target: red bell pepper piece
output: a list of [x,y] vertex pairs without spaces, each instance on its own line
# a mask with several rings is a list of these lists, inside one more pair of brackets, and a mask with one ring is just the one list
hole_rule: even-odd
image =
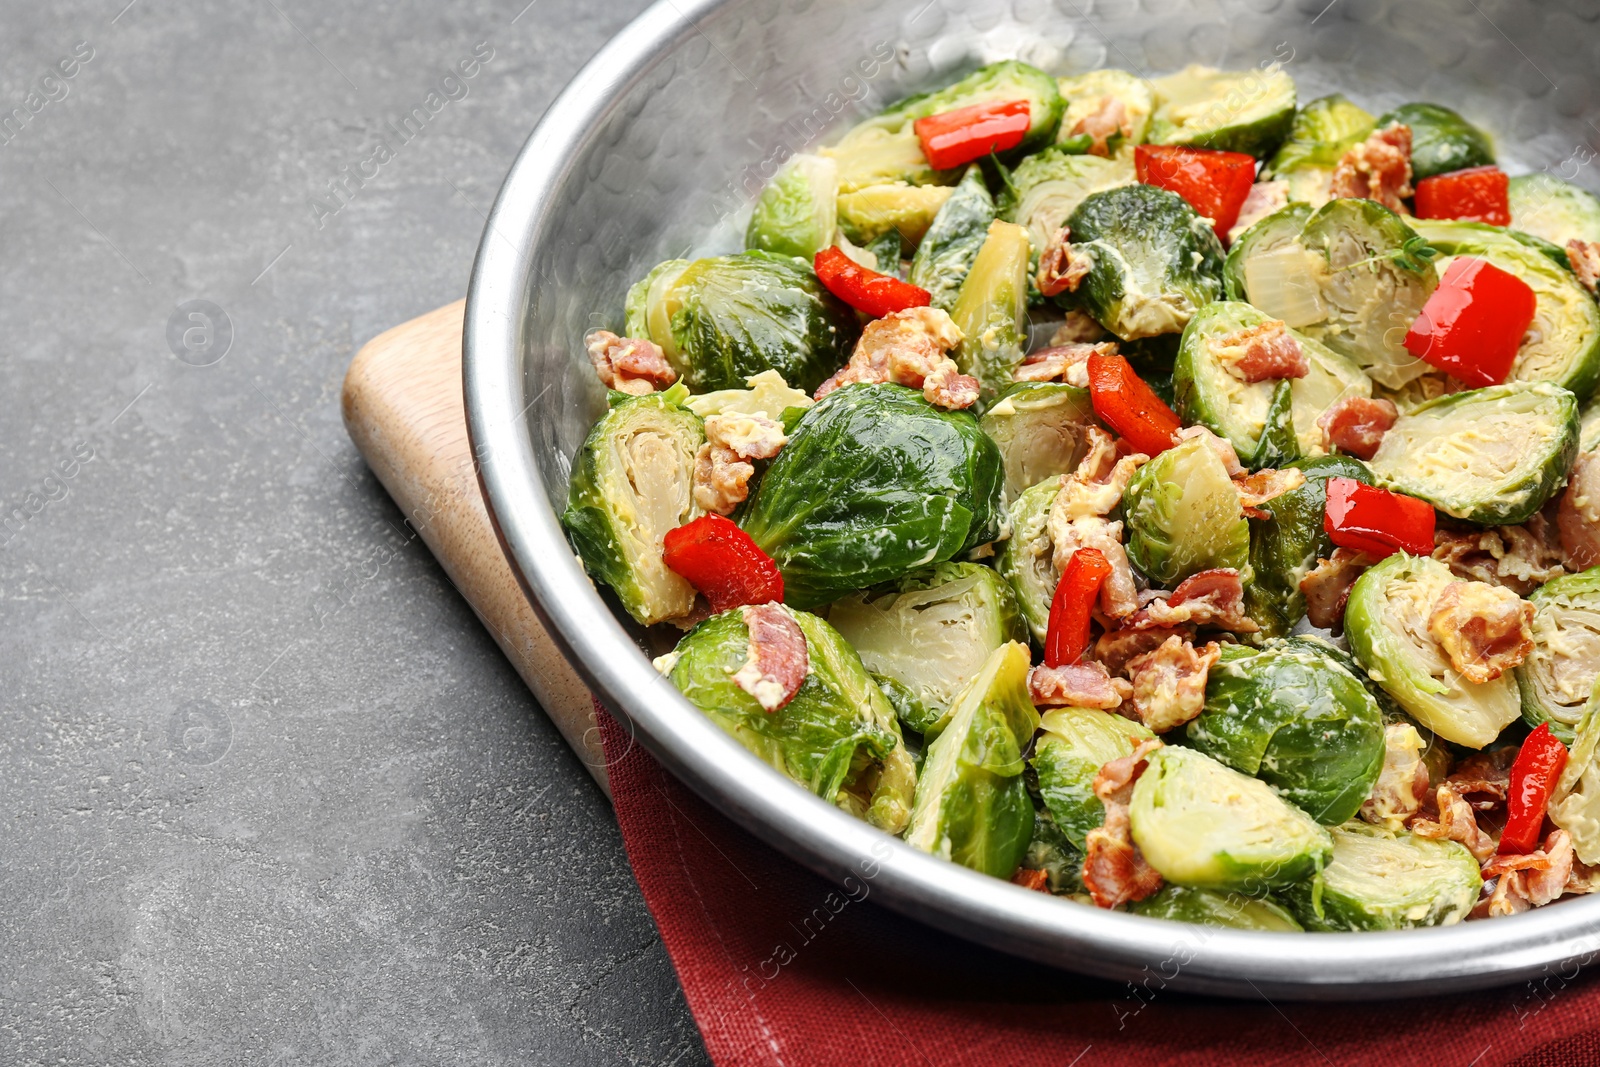
[[928,306],[931,302],[931,294],[926,290],[885,274],[870,270],[857,264],[835,245],[818,252],[814,258],[814,270],[824,287],[852,307],[878,319],[895,312],[915,307]]
[[712,610],[717,613],[743,605],[782,601],[784,593],[783,579],[775,562],[734,522],[717,514],[707,514],[666,533],[663,544],[663,560],[668,567],[682,576],[707,598]]
[[1172,446],[1175,435],[1182,425],[1178,417],[1135,372],[1124,356],[1096,353],[1089,356],[1087,365],[1092,405],[1097,416],[1138,451],[1152,457]]
[[1519,278],[1485,260],[1464,255],[1451,262],[1441,282],[1409,329],[1403,344],[1414,355],[1474,388],[1497,384],[1506,379],[1537,308],[1534,290]]
[[1139,182],[1164,188],[1182,197],[1200,214],[1212,220],[1217,235],[1224,240],[1238,219],[1240,210],[1254,183],[1256,174],[1256,160],[1248,154],[1166,145],[1141,144],[1135,147],[1136,176]]
[[1547,722],[1529,733],[1512,766],[1507,797],[1508,817],[1497,848],[1500,854],[1526,854],[1535,851],[1539,844],[1550,795],[1568,761],[1569,751],[1552,733]]
[[929,164],[936,170],[948,170],[968,163],[994,152],[1003,152],[1019,145],[1031,127],[1030,105],[1025,99],[974,105],[918,119],[914,123],[914,129]]
[[1511,222],[1508,190],[1510,178],[1499,168],[1493,165],[1470,168],[1426,178],[1417,183],[1414,204],[1416,217],[1426,219],[1449,219],[1487,223],[1499,226],[1509,226]]
[[1381,559],[1400,549],[1414,555],[1430,555],[1434,548],[1435,512],[1432,506],[1421,500],[1362,483],[1350,478],[1335,477],[1327,480],[1324,527],[1333,543]]
[[1101,586],[1111,573],[1111,566],[1100,549],[1080,548],[1075,551],[1069,561],[1052,600],[1044,649],[1044,661],[1047,666],[1056,667],[1076,662],[1088,647],[1092,607],[1098,598]]

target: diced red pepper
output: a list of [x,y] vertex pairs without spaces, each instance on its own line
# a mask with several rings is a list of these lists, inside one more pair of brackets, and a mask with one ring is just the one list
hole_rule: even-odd
[[1533,290],[1524,281],[1483,259],[1464,255],[1451,262],[1439,284],[1408,331],[1403,345],[1414,355],[1472,387],[1479,388],[1500,383],[1507,377],[1536,311],[1537,301]]
[[1031,127],[1030,105],[1026,99],[980,104],[937,114],[916,120],[914,129],[929,164],[936,170],[948,170],[981,158],[993,152],[1004,152],[1019,145]]
[[1044,649],[1044,661],[1047,666],[1055,667],[1075,663],[1089,645],[1092,608],[1098,597],[1102,585],[1111,573],[1111,567],[1101,550],[1080,547],[1071,556],[1052,600]]
[[1362,483],[1350,478],[1335,477],[1327,480],[1324,528],[1334,544],[1382,559],[1401,549],[1413,555],[1430,555],[1434,548],[1435,512],[1432,506],[1421,500]]
[[878,319],[895,312],[915,307],[928,306],[931,302],[931,294],[926,290],[902,281],[892,276],[873,271],[854,262],[838,246],[831,246],[817,253],[814,258],[814,270],[824,287],[852,307]]
[[1140,144],[1134,149],[1137,181],[1166,189],[1182,197],[1201,215],[1212,220],[1217,235],[1224,240],[1235,223],[1255,181],[1256,159],[1247,154],[1170,145]]
[[679,574],[705,596],[715,613],[744,605],[782,601],[784,593],[783,579],[775,562],[734,522],[717,514],[707,514],[666,533],[663,543],[663,560],[669,568]]
[[1549,724],[1545,723],[1532,731],[1524,742],[1512,766],[1507,797],[1508,816],[1498,847],[1499,854],[1526,854],[1535,851],[1541,841],[1543,825],[1550,796],[1568,760],[1568,750],[1551,732]]
[[1423,179],[1417,183],[1414,202],[1416,217],[1424,219],[1448,219],[1486,223],[1508,227],[1511,223],[1509,200],[1509,178],[1500,168],[1491,165],[1465,169]]
[[1139,452],[1154,457],[1173,445],[1175,435],[1182,425],[1178,417],[1135,372],[1124,356],[1096,353],[1089,356],[1087,365],[1092,405],[1097,416],[1117,434],[1125,439]]

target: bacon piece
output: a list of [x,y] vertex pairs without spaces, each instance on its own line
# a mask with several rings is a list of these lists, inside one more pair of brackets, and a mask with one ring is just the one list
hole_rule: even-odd
[[1259,324],[1234,331],[1210,342],[1211,351],[1224,370],[1240,381],[1252,383],[1275,379],[1299,379],[1309,374],[1309,362],[1299,342],[1292,336],[1283,320],[1269,319]]
[[1052,347],[1078,343],[1092,343],[1099,342],[1107,336],[1107,331],[1089,315],[1081,311],[1075,310],[1066,313],[1064,323],[1053,332],[1049,342]]
[[1195,628],[1187,626],[1130,629],[1129,624],[1142,615],[1142,610],[1125,620],[1121,628],[1104,632],[1096,642],[1091,653],[1094,659],[1102,663],[1114,675],[1125,674],[1128,663],[1133,659],[1161,647],[1169,637],[1175,636],[1185,640],[1192,640]]
[[810,669],[808,648],[803,631],[786,609],[775,603],[743,606],[740,610],[749,634],[746,663],[731,676],[734,683],[757,700],[768,713],[774,712],[786,706],[802,686]]
[[1600,452],[1591,452],[1578,456],[1569,475],[1568,485],[1560,501],[1556,522],[1565,563],[1574,570],[1583,570],[1600,564]]
[[1571,239],[1567,243],[1566,249],[1573,272],[1581,283],[1592,293],[1597,293],[1597,286],[1600,286],[1600,243]]
[[1366,554],[1341,547],[1334,550],[1331,558],[1319,558],[1316,565],[1299,583],[1299,589],[1306,601],[1308,619],[1313,626],[1334,631],[1340,628],[1350,592],[1355,582],[1374,561]]
[[1409,214],[1402,201],[1413,194],[1411,157],[1413,141],[1412,130],[1404,124],[1394,124],[1375,132],[1362,143],[1351,148],[1337,164],[1332,175],[1331,194],[1332,198],[1362,198],[1374,200],[1400,214]]
[[1178,441],[1182,442],[1197,438],[1205,440],[1222,462],[1230,478],[1235,478],[1245,473],[1245,469],[1240,462],[1235,450],[1230,442],[1220,437],[1204,426],[1196,425],[1180,429],[1177,434]]
[[1454,793],[1468,802],[1477,811],[1490,811],[1504,807],[1509,790],[1510,774],[1518,749],[1508,747],[1488,752],[1474,752],[1455,767],[1445,781]]
[[1114,438],[1098,428],[1088,428],[1086,455],[1072,474],[1063,477],[1047,520],[1056,569],[1063,574],[1073,553],[1080,548],[1095,548],[1103,553],[1113,570],[1099,592],[1102,612],[1116,619],[1130,614],[1138,608],[1136,582],[1121,541],[1122,523],[1104,518],[1119,505],[1129,480],[1149,458],[1141,453],[1121,454]]
[[1366,822],[1395,831],[1403,829],[1405,822],[1417,814],[1428,794],[1429,779],[1427,767],[1422,758],[1423,741],[1414,725],[1404,722],[1387,724],[1384,735],[1385,753],[1380,773],[1371,793],[1361,806],[1359,815]]
[[748,483],[754,472],[754,467],[750,460],[773,458],[788,441],[781,425],[761,414],[709,415],[705,420],[706,441],[697,452],[692,484],[694,501],[704,510],[727,516],[748,497]]
[[609,331],[597,330],[588,336],[585,347],[588,357],[602,383],[608,388],[634,395],[644,395],[673,384],[678,377],[660,347],[648,339],[622,338]]
[[1330,449],[1336,449],[1364,460],[1370,460],[1379,448],[1384,434],[1394,425],[1398,418],[1398,410],[1395,404],[1387,399],[1353,396],[1340,399],[1318,418],[1317,425],[1322,429]]
[[1069,132],[1074,136],[1086,134],[1093,139],[1087,154],[1105,157],[1109,155],[1109,139],[1120,134],[1124,139],[1133,135],[1125,104],[1116,96],[1108,95],[1101,99],[1096,110],[1078,121]]
[[1289,187],[1287,181],[1270,180],[1255,182],[1241,207],[1238,219],[1228,234],[1229,243],[1235,241],[1254,223],[1286,206],[1289,200]]
[[1305,475],[1296,468],[1275,469],[1267,468],[1248,475],[1234,477],[1233,483],[1239,496],[1241,507],[1246,513],[1257,512],[1250,517],[1271,518],[1270,513],[1260,512],[1260,506],[1305,484]]
[[1578,871],[1570,836],[1564,829],[1557,829],[1547,837],[1541,849],[1525,855],[1495,856],[1483,864],[1484,878],[1496,880],[1492,888],[1485,882],[1486,893],[1472,913],[1475,918],[1496,917],[1518,913],[1550,903],[1569,891],[1586,892],[1588,879],[1586,873]]
[[978,399],[977,379],[962,374],[946,353],[962,341],[962,333],[945,310],[924,306],[906,309],[872,321],[864,329],[848,363],[816,389],[816,400],[847,384],[889,382],[923,390],[925,399],[931,404],[952,409],[968,407]]
[[1097,353],[1111,355],[1118,353],[1115,343],[1068,343],[1044,348],[1028,354],[1014,373],[1014,379],[1018,381],[1048,381],[1059,380],[1083,389],[1088,387],[1087,363],[1090,356]]
[[1213,641],[1197,651],[1192,644],[1174,634],[1155,650],[1128,661],[1127,669],[1132,682],[1131,705],[1136,717],[1155,733],[1163,733],[1196,718],[1204,708],[1205,690],[1209,669],[1220,657],[1220,646]]
[[1412,820],[1410,829],[1420,836],[1436,839],[1454,840],[1464,845],[1481,864],[1495,854],[1496,846],[1495,841],[1479,828],[1472,807],[1447,784],[1441,784],[1436,791],[1438,820],[1419,818]]
[[1070,242],[1070,230],[1064,226],[1047,244],[1041,255],[1036,280],[1037,287],[1043,296],[1052,297],[1064,292],[1075,291],[1082,280],[1091,271],[1093,264],[1092,255],[1075,251]]
[[1149,753],[1162,746],[1159,740],[1147,739],[1138,743],[1130,755],[1104,764],[1096,776],[1093,789],[1105,808],[1105,822],[1087,833],[1083,878],[1085,887],[1098,907],[1111,908],[1150,897],[1162,887],[1162,876],[1147,863],[1132,839],[1129,806],[1134,785],[1147,766]]
[[[1536,514],[1524,525],[1453,531],[1442,527],[1436,530],[1433,558],[1445,563],[1458,578],[1501,586],[1524,596],[1538,586],[1565,573],[1562,563],[1562,548],[1554,542],[1551,527],[1542,514]],[[1596,520],[1600,522],[1600,477],[1597,477]],[[1576,465],[1569,481],[1569,494],[1578,477]],[[1594,561],[1600,564],[1600,552]]]
[[1532,626],[1534,610],[1532,605],[1505,588],[1482,583],[1457,581],[1447,585],[1435,602],[1427,627],[1448,656],[1454,669],[1467,681],[1477,684],[1489,682],[1522,663],[1533,650]]
[[1243,583],[1238,571],[1232,568],[1216,568],[1198,572],[1181,582],[1169,596],[1152,598],[1146,606],[1124,621],[1122,628],[1135,631],[1175,627],[1187,624],[1195,626],[1213,626],[1236,633],[1259,632],[1259,625],[1245,613],[1243,603]]
[[1048,876],[1046,871],[1024,868],[1018,868],[1011,876],[1010,883],[1032,890],[1049,893]]
[[1112,678],[1103,664],[1090,660],[1053,667],[1039,664],[1031,668],[1028,678],[1031,700],[1037,706],[1066,706],[1110,710],[1120,707],[1130,692],[1129,682],[1119,678]]

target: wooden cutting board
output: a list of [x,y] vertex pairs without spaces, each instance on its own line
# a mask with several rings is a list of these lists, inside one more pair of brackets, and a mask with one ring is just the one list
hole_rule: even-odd
[[362,346],[347,372],[342,389],[342,416],[351,439],[405,516],[407,525],[423,540],[591,774],[609,797],[609,783],[589,691],[544,629],[511,568],[487,512],[469,442],[462,388],[463,299],[389,330]]

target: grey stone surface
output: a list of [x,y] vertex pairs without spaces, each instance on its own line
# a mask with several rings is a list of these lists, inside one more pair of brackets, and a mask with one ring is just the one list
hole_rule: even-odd
[[[345,437],[336,402],[353,350],[379,331],[462,295],[485,213],[503,173],[545,105],[588,56],[643,5],[637,0],[477,0],[326,5],[297,0],[78,0],[39,6],[9,0],[0,27],[0,274],[0,611],[0,1064],[702,1063],[705,1054],[625,859],[608,806],[420,543],[402,536],[400,516]],[[408,142],[390,128],[437,89],[443,104]],[[468,79],[442,80],[475,49],[493,54]],[[347,170],[376,176],[331,194]]]

